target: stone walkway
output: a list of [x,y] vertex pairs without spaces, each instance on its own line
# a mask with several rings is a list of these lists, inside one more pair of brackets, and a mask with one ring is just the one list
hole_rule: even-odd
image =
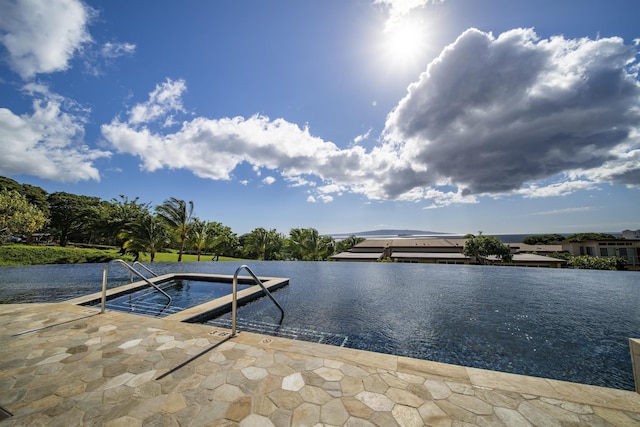
[[225,426],[519,426],[640,426],[640,394],[632,392],[515,375],[271,337],[244,332],[231,339],[226,331],[205,326],[112,312],[100,315],[96,309],[60,303],[0,305],[0,407],[13,415],[0,422],[0,426]]

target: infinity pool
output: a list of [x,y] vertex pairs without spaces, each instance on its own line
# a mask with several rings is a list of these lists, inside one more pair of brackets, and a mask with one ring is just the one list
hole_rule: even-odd
[[[239,328],[258,325],[262,332],[291,336],[302,330],[330,338],[324,342],[349,347],[468,366],[630,390],[634,388],[628,342],[629,337],[640,337],[640,273],[479,266],[377,263],[251,262],[249,266],[258,276],[290,277],[289,285],[273,293],[286,311],[281,325],[278,309],[265,298],[238,309]],[[0,267],[0,302],[59,301],[99,291],[102,264],[70,266]],[[190,272],[233,274],[237,263],[154,263],[153,268],[157,273]],[[121,273],[108,280],[111,287],[126,284],[129,276]],[[229,320],[224,316],[209,320],[223,326]]]

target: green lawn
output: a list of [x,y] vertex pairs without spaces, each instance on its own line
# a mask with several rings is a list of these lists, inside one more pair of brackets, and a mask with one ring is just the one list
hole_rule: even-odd
[[[10,266],[56,264],[99,263],[105,263],[115,259],[122,259],[128,262],[133,262],[132,255],[121,256],[117,249],[74,248],[70,247],[64,248],[56,246],[41,246],[18,244],[8,244],[0,246],[0,266]],[[177,252],[163,252],[156,254],[155,262],[176,262],[178,257]],[[197,256],[195,255],[183,254],[183,262],[197,262]],[[219,261],[237,261],[241,259],[227,257],[220,257]],[[211,255],[201,256],[201,262],[211,262]],[[140,261],[149,263],[149,255],[141,254]]]

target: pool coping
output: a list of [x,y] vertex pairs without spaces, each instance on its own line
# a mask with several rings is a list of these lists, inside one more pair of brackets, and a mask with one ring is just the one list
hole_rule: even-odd
[[[211,317],[231,311],[232,293],[163,317],[165,319],[191,323],[201,322]],[[155,284],[161,284],[171,280],[201,280],[215,282],[232,283],[234,275],[197,273],[169,273],[148,279]],[[237,276],[238,284],[255,284],[237,292],[237,303],[242,305],[264,296],[264,291],[250,276]],[[106,290],[107,301],[138,290],[149,287],[146,281],[141,280],[133,283]],[[289,278],[258,276],[265,288],[271,292],[289,284]],[[98,292],[71,299],[63,302],[76,305],[87,306],[101,302],[102,292]]]

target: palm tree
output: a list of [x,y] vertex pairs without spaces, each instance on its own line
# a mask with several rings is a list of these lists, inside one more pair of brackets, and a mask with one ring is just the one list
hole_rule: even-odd
[[283,236],[274,229],[268,231],[262,227],[255,229],[245,237],[245,255],[254,256],[261,260],[271,260],[278,259],[283,245]]
[[209,248],[213,245],[215,236],[213,227],[211,223],[201,221],[197,218],[195,218],[191,226],[191,230],[187,240],[190,245],[197,250],[197,260],[200,261],[202,251],[203,251]]
[[320,236],[317,230],[313,228],[302,229],[297,228],[290,231],[289,248],[291,256],[295,259],[309,261],[315,261],[326,260],[329,256],[333,254],[335,247],[335,242],[333,238],[326,236]]
[[157,251],[162,250],[169,242],[169,238],[166,228],[159,218],[147,213],[134,222],[128,223],[123,230],[119,233],[118,238],[124,240],[123,249],[133,252],[141,252],[150,254],[150,261],[153,262]]
[[180,248],[178,258],[178,262],[182,261],[182,255],[184,251],[185,244],[192,222],[192,218],[194,207],[193,201],[186,202],[172,197],[164,201],[162,205],[156,207],[156,212],[161,219],[174,231],[179,238],[180,244]]

